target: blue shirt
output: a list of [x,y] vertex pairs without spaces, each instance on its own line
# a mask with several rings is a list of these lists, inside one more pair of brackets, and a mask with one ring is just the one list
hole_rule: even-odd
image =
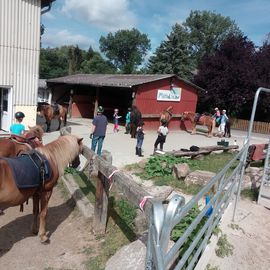
[[107,117],[105,115],[99,114],[98,115],[94,117],[92,124],[95,126],[95,130],[93,134],[95,136],[105,136],[106,132],[107,124],[108,124]]
[[22,135],[24,130],[25,130],[25,126],[23,124],[19,123],[15,123],[11,125],[10,130],[11,133],[17,135]]

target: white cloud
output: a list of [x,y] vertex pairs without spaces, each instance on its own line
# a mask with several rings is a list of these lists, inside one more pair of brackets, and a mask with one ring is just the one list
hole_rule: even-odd
[[70,17],[91,24],[109,31],[114,31],[120,29],[127,29],[135,27],[137,20],[135,14],[128,9],[129,0],[92,0],[65,0],[62,11]]
[[49,29],[51,30],[46,31],[44,35],[42,37],[42,46],[45,47],[57,47],[65,45],[77,45],[82,49],[88,49],[90,45],[94,48],[96,47],[96,42],[92,39],[87,37],[80,34],[74,34],[65,29],[63,30],[57,30]]

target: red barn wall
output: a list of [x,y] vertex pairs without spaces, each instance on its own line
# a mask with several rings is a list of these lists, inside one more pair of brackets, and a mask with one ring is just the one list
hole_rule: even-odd
[[[170,106],[173,106],[173,114],[179,115],[185,111],[196,111],[197,101],[198,97],[197,94],[197,90],[193,87],[175,78],[173,80],[174,87],[180,88],[182,89],[181,94],[180,101],[157,101],[157,95],[158,89],[169,90],[171,86],[171,79],[169,78],[146,84],[142,85],[137,88],[136,101],[136,105],[140,110],[142,114],[155,114],[159,115],[165,109]],[[178,116],[178,118],[172,118],[169,125],[169,129],[190,129],[191,125],[186,120],[183,124]],[[145,126],[146,129],[157,129],[159,125],[159,117],[155,118],[144,118]]]

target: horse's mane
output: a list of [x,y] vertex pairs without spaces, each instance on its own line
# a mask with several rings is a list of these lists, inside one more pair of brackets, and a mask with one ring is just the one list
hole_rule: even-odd
[[[29,132],[33,133],[39,140],[42,140],[42,138],[44,134],[44,131],[42,127],[43,126],[38,125],[31,127],[29,125],[29,131],[26,131],[26,134]],[[24,136],[26,137],[28,136]]]
[[58,169],[59,175],[62,175],[66,166],[70,163],[75,159],[75,157],[79,155],[79,150],[80,150],[78,142],[78,137],[77,137],[73,135],[63,135],[65,136],[61,136],[56,140],[52,142],[45,145],[46,146],[36,148],[37,151],[46,156],[47,159],[51,162],[55,163]]

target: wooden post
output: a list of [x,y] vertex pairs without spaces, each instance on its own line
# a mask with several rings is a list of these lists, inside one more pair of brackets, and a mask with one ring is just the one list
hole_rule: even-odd
[[107,183],[106,185],[107,180],[105,176],[99,171],[98,174],[98,179],[96,187],[96,198],[95,203],[94,216],[93,229],[95,234],[104,234],[106,230],[107,217],[108,207],[108,196],[109,198]]
[[[98,178],[96,188],[94,216],[93,226],[93,230],[95,234],[105,234],[108,214],[108,210],[109,188],[109,182],[107,178],[99,171],[98,172]],[[104,150],[102,153],[102,158],[111,164],[112,164],[112,159],[111,155],[108,151]]]
[[96,95],[95,100],[94,111],[94,115],[95,117],[97,113],[97,109],[99,105],[99,87],[96,87]]

